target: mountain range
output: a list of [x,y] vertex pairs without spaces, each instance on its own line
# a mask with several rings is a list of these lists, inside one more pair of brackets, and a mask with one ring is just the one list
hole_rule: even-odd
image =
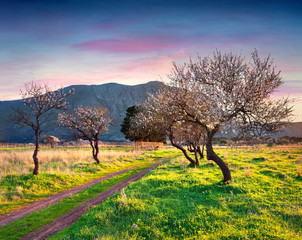
[[[147,98],[148,93],[156,93],[163,83],[157,81],[153,81],[148,83],[131,86],[114,83],[109,83],[101,85],[75,85],[67,87],[63,90],[66,92],[73,88],[75,89],[75,94],[67,98],[69,104],[69,108],[73,108],[79,105],[86,106],[103,106],[107,108],[114,119],[114,124],[109,127],[109,132],[101,134],[101,141],[108,142],[115,142],[126,141],[123,134],[120,131],[120,126],[126,114],[126,109],[131,106],[141,103]],[[9,117],[12,112],[18,105],[22,104],[21,100],[15,100],[13,101],[0,101],[0,141],[5,142],[21,143],[34,142],[34,135],[33,131],[30,127],[20,128],[19,126],[12,123]],[[46,135],[52,135],[57,137],[60,139],[70,139],[71,137],[69,132],[67,129],[59,127],[55,124],[56,118],[56,114],[55,114],[42,129],[41,136]],[[297,122],[292,124],[281,133],[273,137],[285,136],[296,137],[302,137],[302,122]]]
[[[126,114],[126,109],[131,106],[141,103],[146,99],[149,93],[154,93],[158,91],[162,83],[157,81],[153,81],[145,84],[141,84],[133,86],[124,85],[115,83],[109,83],[101,85],[75,85],[64,88],[64,91],[67,92],[73,88],[76,92],[71,96],[66,99],[69,103],[69,108],[73,108],[79,105],[86,106],[103,106],[109,109],[109,114],[114,117],[114,122],[107,133],[101,134],[101,141],[107,142],[116,141],[126,141],[123,134],[120,131],[120,126]],[[23,143],[28,142],[34,142],[34,131],[29,127],[22,128],[12,123],[9,116],[13,111],[13,109],[22,104],[21,100],[15,100],[13,101],[0,101],[0,141],[5,142]],[[58,127],[55,123],[57,114],[54,115],[45,126],[42,127],[41,136],[46,135],[52,135],[57,137],[60,139],[70,139],[71,137],[68,129]]]

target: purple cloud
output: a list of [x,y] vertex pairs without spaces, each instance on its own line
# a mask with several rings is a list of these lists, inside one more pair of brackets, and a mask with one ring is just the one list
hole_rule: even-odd
[[72,47],[77,48],[82,50],[95,51],[115,52],[120,53],[139,52],[156,51],[160,51],[174,48],[181,45],[183,39],[176,39],[169,37],[136,37],[138,38],[116,39],[105,39],[89,41],[76,44],[72,45]]

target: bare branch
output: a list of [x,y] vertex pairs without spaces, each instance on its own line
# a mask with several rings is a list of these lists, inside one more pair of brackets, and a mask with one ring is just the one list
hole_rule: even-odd
[[98,156],[98,145],[99,137],[102,132],[107,132],[109,124],[112,122],[112,118],[108,114],[108,109],[103,107],[93,108],[89,106],[86,107],[80,106],[75,108],[73,112],[66,112],[58,114],[58,125],[69,128],[72,133],[74,137],[89,141],[93,151],[93,156],[97,163],[99,163]]
[[39,162],[38,158],[39,144],[39,138],[41,131],[41,124],[46,121],[53,112],[50,110],[57,109],[62,109],[66,108],[67,104],[66,97],[72,95],[74,92],[74,90],[69,91],[68,93],[64,93],[63,88],[56,91],[52,91],[47,84],[42,85],[42,84],[31,82],[25,85],[25,90],[21,91],[21,93],[23,106],[13,109],[13,113],[9,118],[15,123],[22,127],[30,126],[34,130],[35,134],[36,142],[36,146],[33,157],[35,165],[34,174],[37,175],[39,171]]

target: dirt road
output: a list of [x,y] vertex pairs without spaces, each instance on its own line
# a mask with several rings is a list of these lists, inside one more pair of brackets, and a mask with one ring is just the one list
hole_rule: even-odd
[[20,219],[28,214],[56,203],[63,199],[64,199],[81,191],[91,186],[99,183],[104,180],[108,179],[123,173],[132,169],[134,168],[128,168],[107,175],[89,182],[73,188],[53,195],[44,199],[34,202],[31,203],[16,210],[4,215],[0,216],[0,228],[3,226],[8,224],[13,221]]
[[80,216],[89,210],[93,206],[99,204],[110,196],[121,190],[132,182],[137,180],[149,172],[157,167],[168,158],[165,159],[149,168],[142,171],[111,187],[104,191],[100,193],[95,197],[85,202],[80,206],[70,211],[70,212],[48,224],[38,229],[24,237],[21,239],[28,240],[34,240],[45,239],[53,235],[63,229],[69,226],[78,220]]

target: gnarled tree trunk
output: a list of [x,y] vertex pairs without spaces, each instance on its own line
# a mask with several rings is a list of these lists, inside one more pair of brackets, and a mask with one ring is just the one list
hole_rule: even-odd
[[225,163],[214,151],[212,145],[212,141],[213,137],[216,132],[211,131],[209,132],[208,133],[208,137],[206,143],[207,155],[207,159],[209,160],[213,160],[220,168],[223,174],[225,183],[230,183],[232,179],[231,180],[231,175],[230,171],[228,167]]
[[204,153],[203,155],[204,151],[204,144],[202,145],[202,149],[201,151],[200,146],[197,146],[197,152],[199,153],[200,157],[200,159],[203,159],[204,157]]
[[195,154],[195,156],[196,158],[198,154],[199,155],[199,159],[203,159],[204,157],[204,153],[203,155],[204,149],[204,145],[203,143],[202,149],[201,151],[200,146],[193,143],[191,144],[189,144],[188,147],[188,151]]
[[196,158],[196,152],[195,154],[195,158],[198,160],[195,161],[190,157],[185,149],[179,144],[178,144],[175,142],[173,137],[171,136],[169,136],[169,138],[171,142],[172,146],[173,146],[181,150],[186,158],[188,158],[186,159],[190,161],[190,163],[191,163],[195,166],[199,166],[199,163],[198,158]]
[[33,172],[33,175],[38,175],[39,173],[39,161],[38,157],[39,147],[39,130],[35,130],[36,139],[35,144],[35,149],[33,155],[34,166],[35,165]]
[[101,163],[100,162],[98,158],[99,149],[98,144],[98,140],[95,141],[89,140],[90,144],[92,148],[92,151],[93,157],[97,164]]

